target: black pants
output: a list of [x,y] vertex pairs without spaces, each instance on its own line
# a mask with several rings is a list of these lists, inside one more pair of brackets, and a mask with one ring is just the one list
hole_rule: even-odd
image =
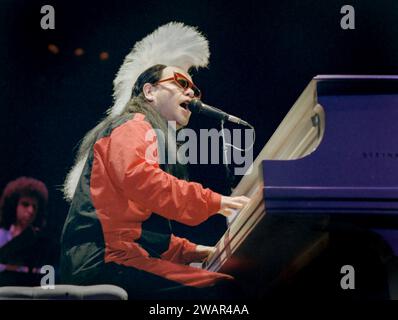
[[221,281],[212,286],[201,288],[187,286],[132,267],[128,267],[114,263],[106,263],[100,275],[93,279],[82,285],[105,284],[114,284],[126,290],[130,299],[149,300],[155,299],[160,300],[206,300],[235,299],[242,298],[238,285],[233,281]]

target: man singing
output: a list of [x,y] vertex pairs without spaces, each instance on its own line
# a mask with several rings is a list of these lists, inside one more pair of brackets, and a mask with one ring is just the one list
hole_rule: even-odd
[[[213,298],[225,297],[233,278],[225,274],[207,271],[189,266],[191,262],[203,261],[214,248],[195,244],[171,234],[170,219],[192,226],[202,223],[211,216],[218,213],[228,216],[234,209],[241,208],[250,200],[244,196],[230,197],[221,195],[194,182],[186,181],[185,168],[180,164],[161,163],[161,150],[176,150],[176,142],[162,139],[156,134],[149,134],[153,129],[167,137],[168,121],[174,122],[177,129],[187,126],[191,113],[186,107],[192,98],[200,98],[200,91],[194,84],[188,70],[192,67],[202,67],[207,65],[209,55],[208,42],[196,29],[179,23],[170,23],[159,28],[136,44],[122,65],[115,80],[115,102],[107,117],[86,135],[80,147],[75,165],[68,175],[65,184],[66,198],[72,201],[62,234],[61,275],[63,283],[86,285],[95,284],[114,284],[126,289],[130,299]],[[147,152],[153,145],[158,146],[153,152]]]

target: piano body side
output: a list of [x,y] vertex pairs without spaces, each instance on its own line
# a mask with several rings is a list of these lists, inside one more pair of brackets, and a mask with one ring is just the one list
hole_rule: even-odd
[[[316,149],[322,138],[323,132],[321,125],[324,121],[324,114],[316,99],[316,81],[312,80],[306,88],[263,149],[255,160],[250,174],[244,176],[234,190],[233,195],[245,195],[251,198],[250,203],[242,210],[229,218],[229,225],[228,229],[216,246],[216,252],[208,260],[204,267],[208,270],[230,273],[239,279],[247,294],[253,297],[261,296],[269,289],[298,270],[304,265],[326,245],[328,235],[322,230],[327,221],[327,217],[318,215],[314,217],[308,216],[304,219],[298,219],[292,216],[286,217],[268,215],[263,196],[262,163],[264,159],[291,159],[302,157]],[[254,286],[256,282],[266,284],[266,286]]]

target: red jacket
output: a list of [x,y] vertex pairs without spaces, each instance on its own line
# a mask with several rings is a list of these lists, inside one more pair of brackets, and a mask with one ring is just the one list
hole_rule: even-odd
[[[95,144],[84,169],[64,228],[63,239],[64,271],[77,276],[79,272],[91,269],[86,260],[98,262],[98,256],[101,256],[101,246],[103,246],[103,263],[113,262],[143,270],[185,285],[199,287],[211,285],[217,280],[231,278],[227,275],[203,270],[185,265],[194,259],[196,245],[187,240],[171,235],[165,248],[157,257],[150,254],[139,242],[143,234],[142,224],[155,212],[162,217],[193,226],[199,224],[220,210],[221,195],[208,189],[204,189],[200,184],[178,179],[162,170],[159,165],[156,134],[150,134],[152,127],[144,118],[143,114],[134,114],[101,133]],[[101,240],[95,244],[94,252],[84,257],[82,250],[78,250],[79,243],[76,239],[82,225],[87,225],[87,217],[92,217],[92,224],[99,223],[102,231]],[[87,234],[83,238],[83,246],[87,247]],[[82,206],[81,201],[92,201]],[[86,193],[85,197],[78,193]]]

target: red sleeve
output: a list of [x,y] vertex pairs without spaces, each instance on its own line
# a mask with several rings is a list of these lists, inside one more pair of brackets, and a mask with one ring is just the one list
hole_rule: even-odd
[[168,260],[172,262],[177,263],[188,264],[195,260],[196,254],[196,247],[197,245],[184,238],[180,238],[172,234],[170,240],[170,244],[168,250],[161,255],[162,259]]
[[146,121],[132,119],[114,130],[111,135],[108,152],[108,165],[109,173],[116,185],[121,188],[127,198],[162,216],[191,226],[199,224],[220,210],[221,195],[209,189],[205,189],[198,183],[180,180],[160,169],[157,159],[157,139],[153,129]]

